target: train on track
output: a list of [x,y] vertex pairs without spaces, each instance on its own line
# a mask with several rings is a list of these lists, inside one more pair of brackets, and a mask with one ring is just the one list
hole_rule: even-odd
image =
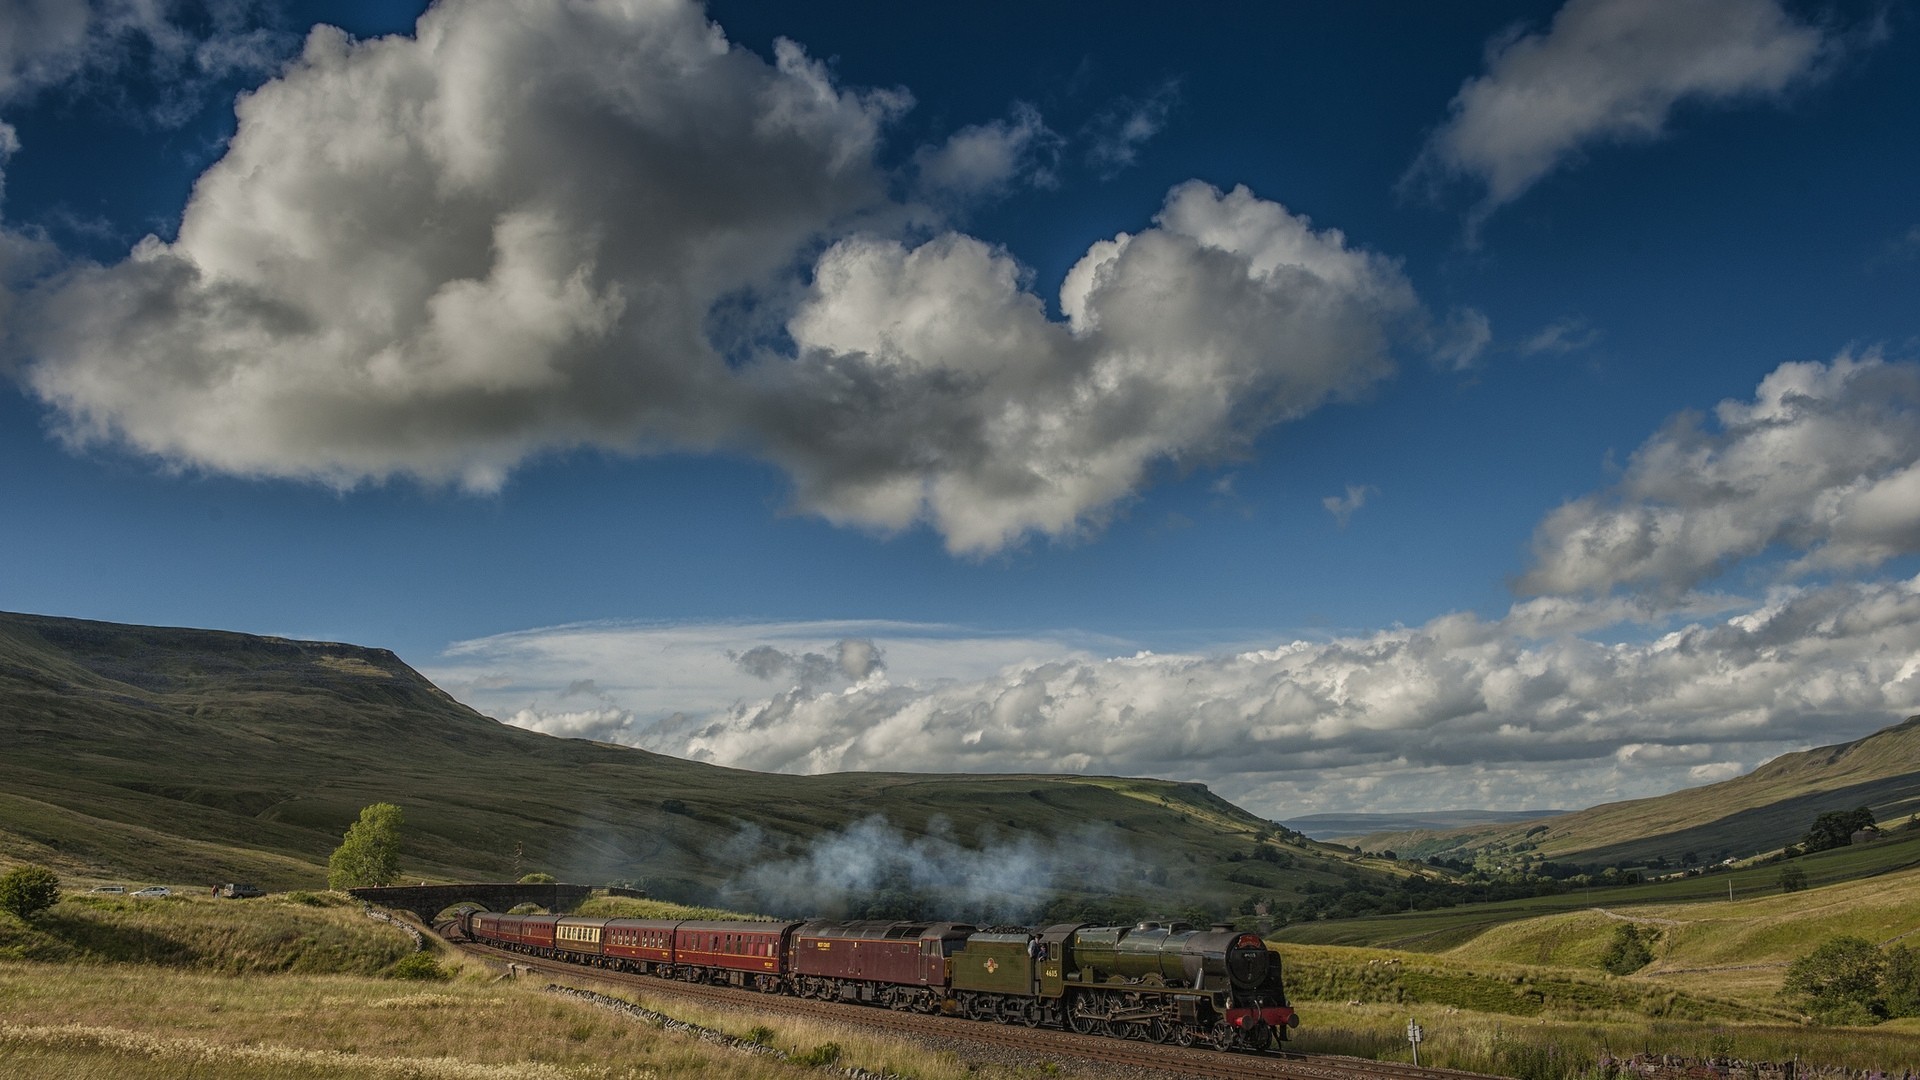
[[871,921],[691,921],[593,918],[472,911],[460,916],[459,929],[468,939],[511,951],[622,972],[787,994],[1181,1045],[1270,1050],[1299,1022],[1285,995],[1280,958],[1257,934],[1150,922],[1129,926],[1054,925],[1041,929],[976,927],[968,924]]

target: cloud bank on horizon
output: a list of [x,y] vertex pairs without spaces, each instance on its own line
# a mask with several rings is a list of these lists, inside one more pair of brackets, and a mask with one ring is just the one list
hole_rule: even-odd
[[[63,255],[34,229],[0,228],[1,359],[72,447],[119,447],[186,473],[302,481],[349,491],[394,481],[496,494],[528,463],[570,451],[748,456],[781,470],[796,508],[838,525],[893,534],[925,525],[960,557],[1092,536],[1169,470],[1243,457],[1276,428],[1376,392],[1412,357],[1466,381],[1496,338],[1485,312],[1456,302],[1437,315],[1401,262],[1230,178],[1173,182],[1150,217],[1078,243],[1052,296],[1009,249],[964,231],[971,210],[1052,184],[1076,161],[1109,179],[1177,119],[1185,91],[1175,78],[1063,135],[1027,102],[924,146],[896,146],[912,88],[852,86],[801,44],[781,38],[766,57],[735,44],[699,4],[679,0],[554,4],[469,0],[430,7],[410,35],[358,40],[325,25],[237,106],[237,131],[193,187],[172,240],[149,235],[117,262]],[[428,673],[468,702],[520,726],[765,770],[895,769],[1149,773],[1196,779],[1274,816],[1321,809],[1582,804],[1729,777],[1769,755],[1896,720],[1920,702],[1920,578],[1864,577],[1920,550],[1920,366],[1861,345],[1823,362],[1781,363],[1744,399],[1677,416],[1638,446],[1615,482],[1545,514],[1509,611],[1176,654],[1082,633],[1016,635],[899,621],[567,625],[460,642]],[[1840,63],[1844,36],[1767,0],[1568,0],[1545,26],[1496,36],[1413,157],[1402,186],[1464,180],[1482,193],[1467,232],[1605,145],[1662,139],[1685,109],[1788,102]],[[109,76],[141,56],[164,93],[147,120],[164,125],[222,72],[267,70],[284,51],[235,4],[192,32],[166,3],[100,2],[19,7],[0,24],[0,110],[61,85]],[[1342,531],[1402,496],[1364,473],[1318,503]],[[1521,357],[1577,353],[1603,336],[1583,318],[1564,318],[1510,346]],[[0,122],[0,165],[20,141]]]
[[[1007,643],[961,636],[950,628],[896,626],[578,627],[463,643],[431,675],[496,716],[539,731],[627,743],[684,757],[768,771],[906,770],[1152,774],[1204,780],[1229,797],[1275,817],[1326,809],[1587,805],[1729,778],[1776,754],[1821,743],[1833,727],[1883,727],[1920,704],[1920,579],[1794,583],[1822,566],[1867,567],[1920,550],[1920,499],[1909,495],[1920,466],[1920,365],[1844,355],[1827,364],[1786,364],[1765,378],[1752,400],[1720,403],[1716,430],[1685,414],[1643,443],[1615,488],[1566,503],[1541,523],[1527,584],[1550,594],[1517,603],[1499,620],[1452,613],[1424,624],[1215,654],[1101,654],[1095,642],[1023,641],[1009,663]],[[744,678],[718,679],[702,699],[666,693],[679,707],[644,706],[686,662],[669,650],[705,652],[710,667],[739,647],[756,660]],[[550,707],[554,660],[595,656],[604,699],[588,710]],[[1755,599],[1689,588],[1772,546],[1796,553],[1763,572],[1774,581]],[[924,657],[909,673],[873,660],[906,645]],[[633,670],[662,672],[652,690],[618,685]],[[1420,782],[1383,786],[1390,775]]]

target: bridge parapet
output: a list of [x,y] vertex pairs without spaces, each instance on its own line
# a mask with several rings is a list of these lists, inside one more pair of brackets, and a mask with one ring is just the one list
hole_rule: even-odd
[[448,907],[464,902],[476,904],[490,911],[506,911],[521,904],[533,904],[554,912],[568,912],[577,908],[591,893],[591,886],[557,883],[526,883],[509,882],[351,888],[348,895],[374,905],[414,913],[424,924]]

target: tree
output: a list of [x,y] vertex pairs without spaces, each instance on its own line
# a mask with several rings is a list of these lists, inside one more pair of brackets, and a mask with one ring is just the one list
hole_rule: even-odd
[[53,871],[43,866],[29,864],[16,867],[0,876],[0,907],[24,921],[28,920],[56,904],[59,895],[58,878]]
[[1781,890],[1787,893],[1804,890],[1808,884],[1808,879],[1804,870],[1798,864],[1788,863],[1782,868],[1778,879]]
[[1811,853],[1849,845],[1855,832],[1875,825],[1874,816],[1869,808],[1861,807],[1851,811],[1831,811],[1818,814],[1802,844],[1806,852]]
[[1652,935],[1652,930],[1645,931],[1631,923],[1624,923],[1616,927],[1613,939],[1602,957],[1602,967],[1614,975],[1628,975],[1643,968],[1653,959],[1648,940]]
[[336,889],[390,884],[398,875],[399,831],[403,819],[401,808],[389,803],[376,803],[362,809],[358,821],[348,827],[342,843],[329,858],[328,887]]
[[1885,1004],[1890,1017],[1899,1017],[1920,1015],[1920,953],[1903,945],[1895,945],[1885,950],[1886,965],[1882,980]]
[[518,883],[525,884],[542,884],[555,883],[557,879],[550,873],[535,871],[523,875],[518,879]]
[[1886,1016],[1886,1005],[1882,995],[1882,983],[1887,967],[1886,956],[1870,942],[1856,936],[1838,936],[1789,964],[1782,993],[1802,998],[1809,1014],[1826,1023],[1869,1023]]

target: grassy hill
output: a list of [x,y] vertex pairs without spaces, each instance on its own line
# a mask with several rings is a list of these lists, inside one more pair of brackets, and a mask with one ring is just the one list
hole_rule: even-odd
[[[1124,894],[1169,911],[1229,912],[1253,889],[1280,894],[1386,869],[1291,837],[1195,784],[1107,777],[878,774],[791,776],[738,771],[605,744],[556,738],[504,725],[461,705],[385,650],[203,630],[143,627],[0,613],[0,860],[44,860],[74,875],[181,883],[249,879],[274,888],[311,887],[323,878],[325,859],[362,805],[389,800],[405,809],[403,872],[420,879],[498,879],[537,868],[577,881],[632,880],[670,898],[702,901],[737,892],[750,868],[782,871],[754,881],[798,881],[854,857],[898,857],[903,847],[925,862],[942,862],[953,889],[1035,904],[1059,892],[1096,899]],[[888,887],[909,891],[927,881],[902,870]]]
[[1901,821],[1920,811],[1920,715],[1856,741],[1780,756],[1743,777],[1652,798],[1606,804],[1581,811],[1524,822],[1479,825],[1453,829],[1374,833],[1360,842],[1367,850],[1389,850],[1412,857],[1531,853],[1552,861],[1600,865],[1632,865],[1662,858],[1676,862],[1689,851],[1705,862],[1739,858],[1780,848],[1801,839],[1818,813],[1869,806],[1881,822]]
[[[1778,901],[1791,909],[1805,898],[1837,895],[1828,889],[1850,883],[1870,892],[1907,881],[1920,896],[1920,830],[1902,829],[1880,841],[1830,850],[1793,860],[1811,887],[1807,892],[1782,895],[1779,883],[1782,866],[1764,863],[1697,876],[1686,876],[1626,886],[1590,888],[1518,900],[1344,920],[1294,923],[1274,931],[1270,937],[1290,942],[1401,950],[1422,953],[1469,953],[1512,958],[1498,943],[1510,927],[1550,925],[1546,920],[1589,914],[1596,910],[1650,913],[1667,920],[1684,919],[1698,905],[1717,907],[1763,899]],[[1529,955],[1528,963],[1551,963],[1549,956]]]

